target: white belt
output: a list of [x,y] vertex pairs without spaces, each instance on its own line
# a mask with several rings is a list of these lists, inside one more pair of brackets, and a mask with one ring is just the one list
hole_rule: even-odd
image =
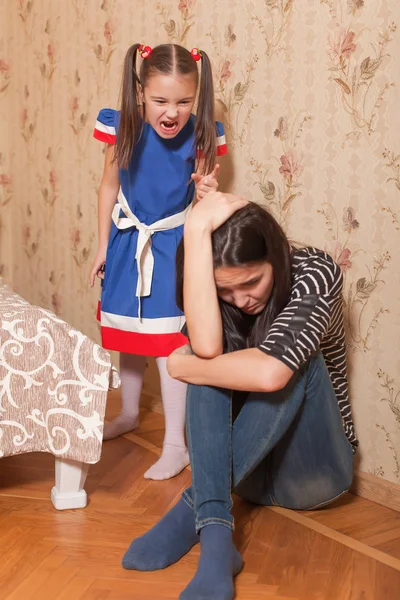
[[[184,224],[184,223],[191,208],[191,204],[183,211],[160,220],[148,225],[141,223],[131,210],[121,188],[118,195],[118,201],[115,205],[112,214],[112,219],[117,228],[122,230],[134,227],[138,230],[138,236],[136,253],[135,257],[137,262],[138,278],[136,294],[139,300],[139,318],[141,318],[141,306],[140,297],[150,296],[154,267],[154,258],[151,247],[152,243],[151,238],[154,233],[158,231],[164,231],[172,229]],[[125,216],[120,217],[121,209]]]

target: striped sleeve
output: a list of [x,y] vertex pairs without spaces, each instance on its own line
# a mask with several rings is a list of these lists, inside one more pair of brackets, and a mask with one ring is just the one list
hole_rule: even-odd
[[226,139],[223,124],[217,120],[216,124],[217,138],[217,147],[216,152],[217,156],[221,156],[227,154],[228,150],[227,149]]
[[[216,156],[220,156],[224,155],[228,153],[225,134],[224,127],[222,123],[216,120]],[[205,157],[201,148],[197,148],[197,159]]]
[[97,118],[93,134],[93,137],[98,140],[110,144],[116,144],[116,129],[115,125],[116,115],[116,110],[106,108],[101,110]]
[[312,257],[302,262],[296,271],[293,282],[291,296],[289,303],[274,321],[270,328],[266,339],[260,344],[259,349],[283,362],[291,369],[295,371],[310,358],[311,354],[320,349],[321,344],[332,323],[338,306],[341,302],[343,279],[342,272],[338,266],[327,254],[316,257]]

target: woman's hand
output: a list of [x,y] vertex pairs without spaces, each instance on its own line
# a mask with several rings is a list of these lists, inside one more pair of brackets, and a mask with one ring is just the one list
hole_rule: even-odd
[[186,344],[182,346],[173,351],[170,356],[175,355],[173,354],[186,355],[191,355],[194,353],[190,344]]
[[195,182],[196,190],[196,195],[198,200],[202,200],[206,194],[218,190],[218,179],[217,179],[220,166],[219,164],[216,164],[212,173],[207,175],[203,175],[198,171],[192,174],[191,178]]
[[186,220],[185,228],[185,232],[192,228],[199,229],[211,233],[217,229],[232,216],[235,212],[248,204],[247,200],[240,196],[228,193],[212,192],[206,195],[200,202],[196,204]]
[[102,279],[104,279],[104,267],[106,260],[106,249],[99,248],[93,263],[89,278],[90,286],[93,287],[94,285],[96,275],[97,276]]
[[167,360],[167,370],[169,374],[172,378],[178,378],[179,376],[180,367],[187,356],[192,356],[193,352],[189,343],[177,349],[171,353]]

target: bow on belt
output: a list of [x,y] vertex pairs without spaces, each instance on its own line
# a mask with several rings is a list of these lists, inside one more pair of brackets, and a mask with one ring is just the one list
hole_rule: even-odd
[[[131,210],[121,188],[118,195],[118,201],[115,205],[112,214],[112,220],[118,229],[123,230],[134,227],[138,230],[138,236],[136,253],[135,257],[137,262],[138,278],[136,293],[139,304],[139,318],[141,318],[141,297],[150,296],[154,267],[154,258],[151,246],[151,237],[155,232],[173,229],[183,224],[191,208],[191,204],[183,211],[157,221],[149,225],[140,222]],[[120,216],[121,210],[125,216]]]

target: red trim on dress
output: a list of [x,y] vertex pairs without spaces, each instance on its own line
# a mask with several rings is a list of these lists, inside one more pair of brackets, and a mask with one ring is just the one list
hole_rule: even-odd
[[103,349],[146,356],[165,357],[169,356],[173,351],[189,342],[186,336],[179,332],[166,334],[147,334],[123,331],[107,327],[101,327]]
[[[102,343],[104,349],[127,353],[149,356],[155,356],[157,357],[168,356],[176,349],[189,343],[188,338],[179,332],[164,334],[146,334],[134,332],[128,332],[108,327],[101,327]],[[98,300],[97,313],[97,320],[101,322],[101,302]]]

